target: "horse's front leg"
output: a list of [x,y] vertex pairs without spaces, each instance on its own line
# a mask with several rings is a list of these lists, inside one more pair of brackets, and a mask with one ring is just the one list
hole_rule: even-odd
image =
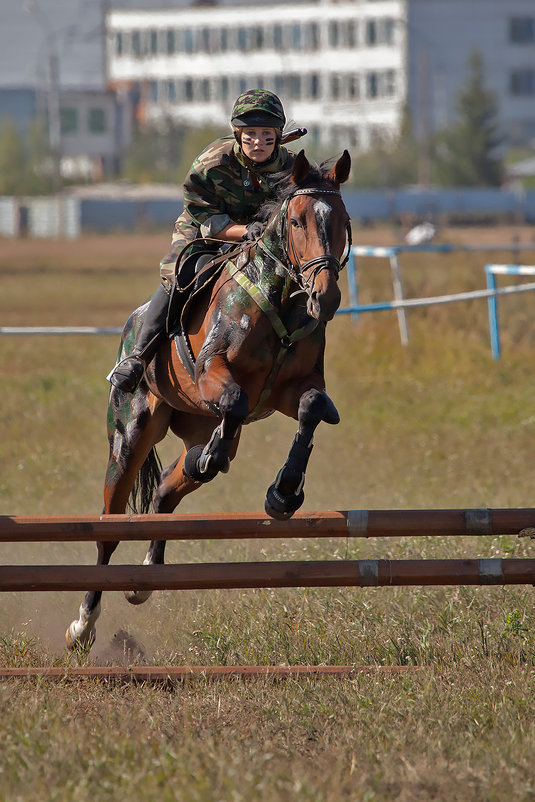
[[265,510],[267,514],[276,519],[283,520],[289,519],[304,502],[304,493],[303,489],[306,471],[313,445],[314,431],[322,420],[334,425],[339,422],[339,415],[332,401],[324,391],[316,388],[306,389],[299,398],[297,415],[299,426],[291,447],[286,461],[276,477],[275,481],[268,489],[265,502]]
[[211,438],[206,444],[196,445],[189,449],[184,462],[183,471],[188,478],[201,483],[210,482],[219,472],[228,473],[230,462],[235,453],[241,427],[248,414],[249,403],[247,394],[234,379],[225,360],[220,355],[212,358],[199,377],[197,382],[200,395],[208,406],[221,417],[221,423],[213,430]]

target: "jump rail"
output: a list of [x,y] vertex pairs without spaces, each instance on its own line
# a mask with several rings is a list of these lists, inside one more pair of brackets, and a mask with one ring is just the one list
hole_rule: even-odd
[[[476,585],[535,584],[535,559],[492,559],[416,560],[367,559],[361,560],[261,562],[130,566],[9,565],[0,567],[0,591],[38,591],[204,589],[230,588],[429,585]],[[176,515],[113,515],[66,517],[0,516],[0,542],[95,541],[157,539],[213,539],[311,537],[476,536],[513,534],[529,537],[535,536],[535,509],[484,509],[407,510],[356,510],[297,514],[292,520],[283,522],[252,514]]]
[[535,558],[485,559],[417,560],[389,560],[383,559],[316,561],[221,563],[160,565],[40,566],[0,566],[0,591],[67,591],[171,590],[304,587],[367,587],[390,586],[535,584]]
[[289,521],[278,521],[267,516],[250,513],[222,513],[202,515],[178,514],[63,516],[0,516],[0,542],[26,542],[131,541],[160,539],[171,540],[188,540],[282,538],[438,536],[472,536],[518,534],[524,530],[535,526],[535,508],[482,508],[476,509],[396,510],[363,510],[298,512]]
[[40,679],[64,681],[68,680],[87,679],[127,683],[173,683],[179,681],[196,679],[205,680],[223,679],[227,677],[244,679],[258,677],[278,679],[291,678],[309,678],[324,676],[345,678],[365,674],[403,674],[416,672],[421,667],[413,665],[236,665],[181,666],[171,665],[154,666],[134,665],[129,667],[115,666],[53,667],[43,666],[0,668],[0,680]]

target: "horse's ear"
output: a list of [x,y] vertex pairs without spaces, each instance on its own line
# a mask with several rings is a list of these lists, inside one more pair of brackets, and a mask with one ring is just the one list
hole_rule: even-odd
[[331,172],[330,175],[331,180],[337,185],[344,183],[348,179],[351,166],[351,158],[349,153],[346,148],[342,155],[338,160]]
[[295,158],[292,171],[292,181],[297,185],[302,184],[308,176],[310,169],[310,164],[305,155],[305,151],[301,150]]

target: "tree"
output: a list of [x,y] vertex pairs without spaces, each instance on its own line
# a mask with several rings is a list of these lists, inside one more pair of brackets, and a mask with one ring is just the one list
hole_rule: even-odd
[[413,136],[411,119],[406,106],[402,116],[399,135],[390,137],[376,133],[372,145],[366,152],[357,155],[353,158],[352,177],[352,185],[358,187],[392,189],[415,183],[417,176],[417,164],[418,146]]
[[470,57],[468,82],[458,95],[456,106],[457,120],[454,125],[438,134],[436,141],[434,167],[434,178],[438,184],[449,186],[500,186],[503,178],[503,164],[499,154],[499,148],[503,140],[499,130],[498,107],[495,94],[485,87],[484,78],[483,59],[477,51]]
[[140,183],[153,182],[169,182],[181,184],[193,160],[197,156],[201,149],[223,133],[218,129],[189,129],[168,117],[155,123],[145,123],[139,127],[135,133],[133,143],[125,155],[123,176],[129,180]]
[[7,117],[2,119],[0,127],[0,194],[7,195],[18,195],[25,194],[27,170],[26,163],[26,149],[16,126],[11,118]]
[[23,138],[14,121],[9,117],[4,117],[0,125],[0,194],[17,196],[24,195],[45,194],[51,191],[51,177],[52,163],[45,122],[43,119],[36,119],[30,123],[27,136]]

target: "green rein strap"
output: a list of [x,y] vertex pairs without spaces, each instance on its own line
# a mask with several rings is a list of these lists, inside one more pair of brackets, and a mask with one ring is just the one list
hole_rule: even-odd
[[280,318],[275,308],[266,297],[258,286],[253,283],[233,262],[228,261],[225,266],[233,279],[246,291],[268,318],[281,342],[282,350],[287,350],[293,343],[309,335],[317,326],[319,321],[311,318],[308,323],[289,334],[284,324]]
[[270,395],[276,377],[288,351],[292,344],[304,338],[313,332],[320,321],[312,319],[305,325],[289,333],[274,307],[259,288],[232,262],[228,261],[225,267],[232,277],[249,295],[268,318],[281,343],[277,357],[255,409],[249,414],[246,422],[250,422],[255,419],[256,414]]

